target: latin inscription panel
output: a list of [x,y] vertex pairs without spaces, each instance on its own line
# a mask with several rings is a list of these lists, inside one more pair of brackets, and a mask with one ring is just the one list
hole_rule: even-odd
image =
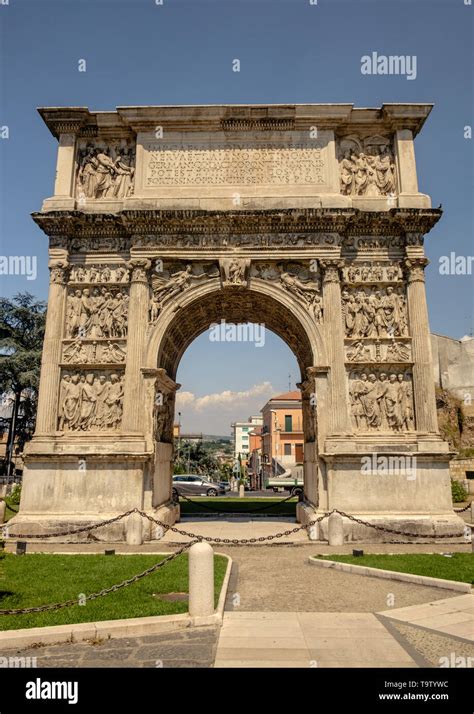
[[232,142],[182,142],[170,143],[157,141],[145,144],[145,164],[143,188],[182,186],[191,186],[274,185],[327,185],[326,148],[322,142],[312,141],[298,141],[290,142],[286,139],[285,143],[264,141]]

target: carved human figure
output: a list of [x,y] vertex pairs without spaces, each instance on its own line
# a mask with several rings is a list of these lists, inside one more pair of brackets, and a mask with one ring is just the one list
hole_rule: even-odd
[[371,360],[372,357],[370,347],[366,346],[362,341],[357,341],[359,342],[354,343],[347,353],[347,357],[348,361],[366,361]]
[[242,282],[243,276],[243,267],[237,260],[233,259],[229,265],[228,272],[229,282],[233,284],[238,284]]
[[122,404],[124,391],[122,382],[118,375],[114,373],[110,378],[110,387],[105,398],[105,407],[104,426],[112,428],[117,428],[121,422],[122,414]]
[[85,380],[81,382],[80,403],[80,412],[77,425],[80,430],[88,430],[93,423],[97,399],[95,383],[95,374],[89,373],[85,376]]
[[412,401],[413,395],[411,386],[408,381],[405,381],[403,373],[400,373],[396,376],[399,383],[399,392],[400,414],[401,428],[407,431],[413,429],[413,412]]
[[78,374],[73,374],[69,381],[63,378],[62,392],[60,397],[61,401],[59,411],[59,430],[66,428],[72,429],[76,427],[80,416],[81,394],[82,388]]
[[386,357],[387,361],[395,360],[405,361],[409,360],[410,356],[410,350],[405,344],[398,342],[393,339],[391,344],[388,346],[387,351]]
[[131,151],[121,150],[115,162],[114,167],[115,174],[116,176],[112,191],[114,196],[120,198],[129,196],[132,191],[134,171],[132,164],[132,158]]

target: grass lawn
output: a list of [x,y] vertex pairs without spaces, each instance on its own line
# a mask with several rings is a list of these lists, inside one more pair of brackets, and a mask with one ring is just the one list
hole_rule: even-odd
[[[5,553],[0,555],[0,609],[19,608],[60,602],[97,592],[143,571],[165,557],[157,555],[78,555],[26,554],[21,556]],[[188,556],[184,553],[159,570],[128,586],[92,601],[88,601],[84,606],[75,605],[56,611],[18,615],[0,615],[0,630],[5,630],[137,617],[186,613],[188,608],[187,601],[168,602],[159,596],[168,593],[188,593]],[[215,556],[215,603],[217,603],[228,561],[222,556]]]
[[282,500],[282,497],[274,498],[257,498],[247,497],[243,498],[221,497],[199,497],[191,496],[191,500],[197,503],[190,503],[182,498],[180,500],[181,514],[186,515],[190,515],[200,513],[213,513],[210,509],[221,512],[229,513],[258,514],[286,516],[295,516],[297,499],[292,499],[282,504],[260,510]]
[[348,555],[320,556],[318,558],[357,565],[444,579],[470,583],[474,583],[474,554],[468,553],[453,553],[451,558],[440,554],[414,554],[370,554],[359,557]]

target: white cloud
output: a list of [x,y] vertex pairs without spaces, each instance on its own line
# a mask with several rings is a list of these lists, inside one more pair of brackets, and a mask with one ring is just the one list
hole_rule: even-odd
[[[227,390],[198,397],[191,392],[178,392],[176,398],[176,404],[177,408],[184,407],[192,409],[196,412],[201,412],[206,409],[218,407],[231,407],[235,411],[237,407],[239,411],[247,404],[252,401],[257,397],[261,397],[261,403],[260,408],[263,407],[267,397],[272,395],[274,390],[270,382],[266,381],[260,384],[254,385],[247,390],[239,391],[235,391]],[[241,415],[236,414],[234,418],[241,418]]]

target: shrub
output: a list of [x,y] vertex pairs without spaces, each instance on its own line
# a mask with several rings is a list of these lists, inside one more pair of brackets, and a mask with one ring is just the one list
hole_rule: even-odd
[[21,485],[19,484],[15,484],[10,495],[8,499],[11,505],[12,505],[16,506],[20,504],[21,492]]
[[455,479],[451,479],[452,500],[455,503],[466,501],[468,495],[466,490],[461,482]]

